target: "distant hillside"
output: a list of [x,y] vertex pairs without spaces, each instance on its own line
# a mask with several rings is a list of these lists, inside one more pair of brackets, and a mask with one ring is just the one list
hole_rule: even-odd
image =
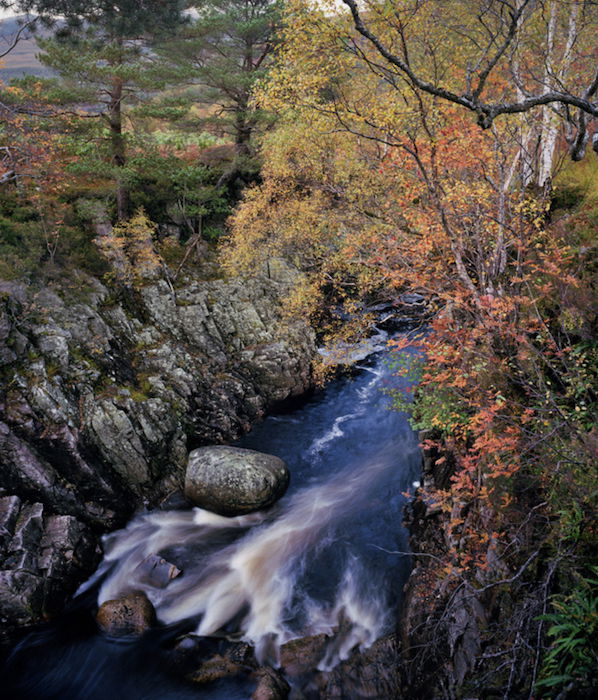
[[[39,50],[35,38],[26,30],[17,44],[0,62],[0,80],[8,82],[13,78],[18,78],[27,75],[50,76],[53,72],[39,62],[36,56]],[[11,45],[26,16],[22,15],[0,20],[0,53]]]

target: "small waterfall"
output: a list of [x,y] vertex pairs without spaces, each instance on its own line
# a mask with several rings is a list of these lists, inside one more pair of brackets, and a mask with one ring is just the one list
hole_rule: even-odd
[[[104,558],[95,575],[80,590],[71,611],[59,625],[31,636],[13,653],[2,687],[15,700],[114,700],[186,700],[197,695],[197,688],[172,677],[161,641],[192,627],[210,649],[229,640],[246,640],[254,646],[259,661],[277,665],[281,645],[292,638],[325,633],[327,640],[318,663],[320,671],[331,670],[356,647],[366,648],[394,625],[403,585],[409,572],[408,558],[391,552],[408,550],[407,534],[401,524],[404,494],[419,477],[420,457],[417,439],[404,415],[390,409],[384,387],[403,388],[409,380],[394,377],[382,353],[362,361],[355,376],[333,383],[294,412],[268,417],[237,444],[242,447],[268,452],[286,460],[292,476],[288,495],[266,512],[228,518],[197,508],[186,511],[156,511],[136,516],[125,529],[104,537]],[[115,640],[97,633],[90,606],[98,590],[97,603],[116,598],[132,589],[145,591],[155,607],[159,620],[169,626],[151,631],[139,640]],[[218,700],[247,700],[252,690],[249,680],[232,678],[201,689],[202,697]],[[176,579],[148,574],[148,565],[158,554],[183,572]]]
[[[355,645],[369,645],[382,633],[390,618],[384,587],[374,586],[355,555],[347,556],[336,571],[328,572],[335,581],[335,591],[330,599],[310,595],[301,584],[303,576],[323,548],[334,549],[336,538],[342,536],[343,524],[362,510],[388,471],[397,469],[396,455],[389,450],[367,463],[345,469],[323,483],[302,489],[281,506],[273,521],[264,513],[228,518],[197,508],[189,512],[152,513],[135,519],[127,528],[106,538],[104,563],[92,581],[105,577],[100,589],[99,603],[115,598],[131,590],[143,590],[155,606],[159,620],[167,624],[188,620],[196,620],[196,633],[201,636],[224,635],[249,642],[254,646],[259,660],[277,664],[279,645],[295,637],[339,630],[339,637],[333,639],[321,664],[328,669],[347,656]],[[155,552],[184,567],[185,574],[162,589],[146,582],[141,563]]]

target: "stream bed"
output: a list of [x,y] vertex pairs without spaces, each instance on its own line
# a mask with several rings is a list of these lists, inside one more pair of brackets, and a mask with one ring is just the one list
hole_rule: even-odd
[[[268,511],[228,519],[201,509],[150,512],[136,516],[125,529],[104,537],[104,561],[62,618],[53,625],[26,638],[14,653],[2,683],[10,698],[89,700],[174,700],[197,697],[231,700],[251,697],[252,683],[225,680],[208,687],[190,687],[168,673],[164,650],[182,630],[204,637],[208,646],[223,638],[251,643],[259,663],[278,666],[281,645],[294,638],[323,634],[329,638],[317,668],[330,670],[356,647],[366,648],[394,627],[402,589],[409,572],[408,541],[401,519],[407,492],[416,486],[420,469],[419,443],[404,414],[391,410],[387,388],[406,388],[408,380],[394,377],[385,352],[378,352],[361,361],[351,376],[334,382],[292,411],[267,417],[236,445],[273,454],[287,461],[292,479],[286,496]],[[131,589],[142,589],[153,603],[161,626],[135,641],[112,639],[98,634],[90,611],[96,604],[114,598]],[[139,563],[150,554],[160,554],[184,572],[162,589],[140,578]]]

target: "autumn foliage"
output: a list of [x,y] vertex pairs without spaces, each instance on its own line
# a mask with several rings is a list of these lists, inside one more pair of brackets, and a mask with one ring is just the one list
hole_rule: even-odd
[[[442,511],[445,545],[441,566],[435,566],[438,590],[444,594],[465,590],[482,599],[487,590],[525,580],[541,551],[549,550],[562,571],[584,572],[596,532],[595,464],[598,438],[592,416],[596,406],[597,355],[591,339],[595,331],[595,294],[590,266],[596,236],[589,247],[573,233],[577,212],[556,211],[546,190],[530,188],[528,153],[524,148],[531,122],[520,118],[498,120],[486,131],[465,110],[391,79],[374,50],[356,37],[346,16],[298,1],[288,10],[286,35],[277,66],[257,97],[261,104],[282,113],[281,123],[264,143],[263,183],[249,191],[231,221],[232,233],[225,253],[232,268],[249,270],[263,251],[289,259],[305,273],[289,307],[323,322],[331,306],[353,312],[368,303],[414,289],[426,295],[437,314],[425,333],[393,341],[397,350],[415,342],[425,359],[401,371],[418,373],[419,384],[413,406],[398,396],[397,407],[411,410],[418,428],[429,429],[425,447],[435,449],[438,468],[449,458],[453,466],[449,482],[424,494],[429,506]],[[545,610],[557,565],[549,565],[536,603],[521,614],[537,638],[526,652],[512,651],[514,663],[530,688],[537,681],[543,629],[534,617]],[[429,31],[429,54],[444,62],[453,47],[457,63],[464,57],[456,46],[434,44],[439,37]],[[392,8],[380,5],[379,13],[369,17],[377,30],[389,40]],[[499,71],[487,80],[490,91],[501,92],[512,75]],[[415,14],[410,29],[422,36]],[[525,668],[527,662],[535,668],[530,678]],[[439,626],[451,616],[441,612]]]
[[[597,458],[596,231],[598,224],[598,166],[586,163],[586,184],[558,178],[566,152],[582,159],[589,143],[598,76],[595,71],[597,18],[595,3],[517,0],[354,2],[289,0],[273,35],[279,4],[259,3],[266,12],[252,29],[258,40],[207,66],[202,22],[161,54],[143,50],[130,38],[126,57],[117,36],[111,45],[46,43],[48,63],[63,72],[62,92],[86,85],[88,102],[100,102],[95,114],[52,96],[57,84],[31,81],[4,89],[6,122],[0,179],[10,189],[12,213],[23,203],[36,228],[39,259],[60,259],[61,244],[82,200],[100,202],[106,225],[95,231],[88,215],[84,233],[100,253],[112,281],[129,290],[162,273],[174,289],[178,274],[232,209],[231,183],[249,182],[246,157],[251,152],[251,182],[229,219],[220,259],[228,272],[254,275],[269,258],[281,257],[300,271],[285,310],[311,320],[325,343],[369,332],[374,317],[363,310],[381,301],[392,304],[407,290],[424,294],[433,319],[424,327],[390,342],[397,371],[417,376],[415,396],[396,395],[396,408],[410,412],[438,479],[427,478],[421,493],[442,543],[425,561],[424,585],[415,592],[429,609],[411,649],[404,649],[413,696],[458,697],[538,697],[585,688],[596,652],[580,628],[595,629],[596,581],[589,574],[597,531],[595,467]],[[155,56],[170,57],[170,71],[192,49],[184,74],[217,91],[223,114],[233,115],[236,158],[218,170],[207,165],[206,145],[223,143],[168,124],[164,113],[192,119],[194,111],[173,92],[153,101],[171,78],[157,70]],[[179,230],[172,275],[157,243],[159,226]],[[557,633],[569,605],[579,620],[569,647]],[[531,95],[541,100],[531,110],[492,112],[492,105],[519,104]],[[451,625],[458,616],[467,618],[469,641]],[[261,176],[255,178],[253,150],[260,138]],[[418,348],[407,365],[401,352],[408,344]],[[563,92],[563,100],[541,101],[549,91]],[[350,8],[358,12],[367,31],[361,31]],[[232,63],[244,66],[230,83]]]

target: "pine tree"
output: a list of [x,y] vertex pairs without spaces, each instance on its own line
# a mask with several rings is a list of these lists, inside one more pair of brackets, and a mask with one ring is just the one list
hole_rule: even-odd
[[235,145],[235,163],[224,178],[230,182],[247,173],[248,163],[253,153],[252,143],[255,132],[264,115],[251,104],[251,94],[256,81],[263,77],[274,46],[275,34],[280,16],[280,3],[276,0],[207,0],[198,6],[198,15],[194,21],[182,29],[175,40],[163,45],[158,51],[178,81],[191,84],[198,88],[200,102],[208,107],[219,106],[217,111],[212,110],[206,121],[212,121],[221,135],[230,136]]
[[79,102],[84,97],[89,115],[97,112],[108,128],[110,157],[116,182],[117,215],[119,220],[127,216],[128,198],[124,172],[127,156],[124,117],[125,106],[161,87],[149,48],[163,33],[172,32],[184,21],[183,9],[188,3],[178,0],[166,2],[159,0],[21,0],[17,4],[21,11],[38,14],[43,23],[55,26],[54,38],[37,41],[42,50],[41,61],[60,75],[66,86],[77,93]]

